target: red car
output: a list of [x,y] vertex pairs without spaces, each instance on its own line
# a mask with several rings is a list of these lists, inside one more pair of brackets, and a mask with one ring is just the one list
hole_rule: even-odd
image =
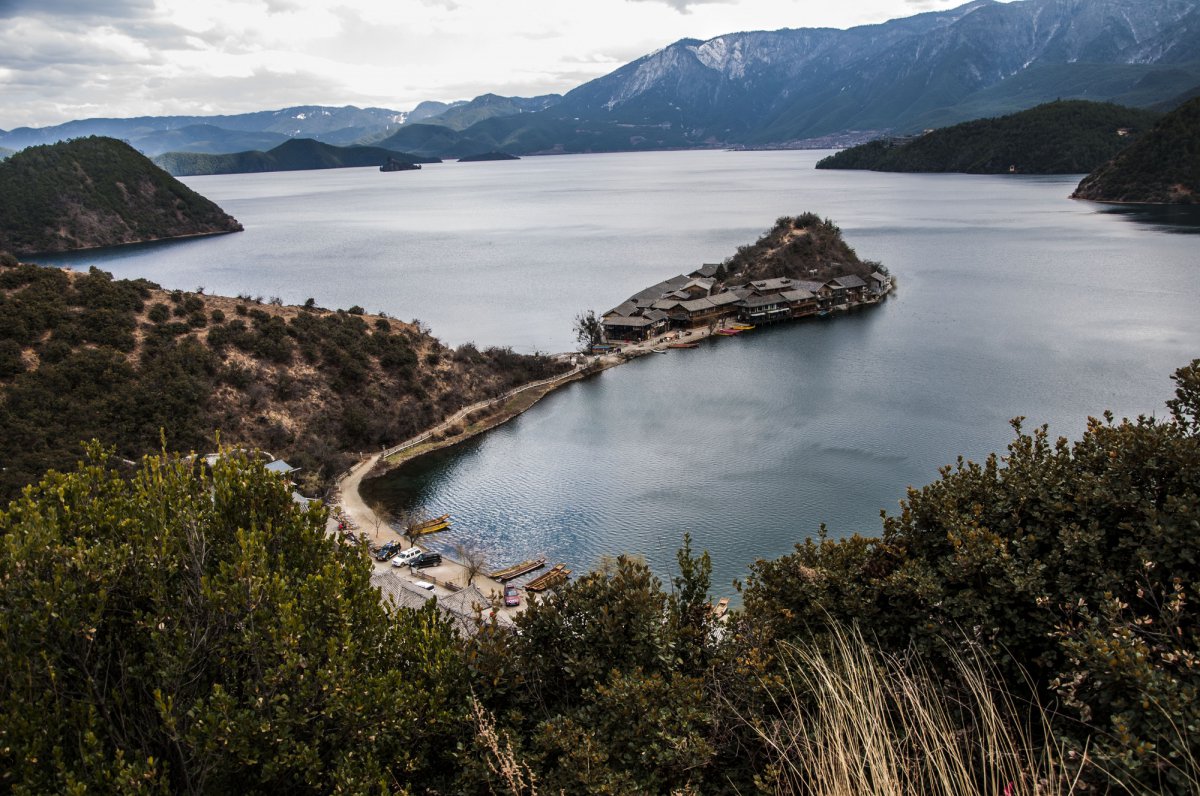
[[520,597],[517,587],[511,585],[505,586],[504,595],[504,604],[509,607],[518,606],[520,603]]

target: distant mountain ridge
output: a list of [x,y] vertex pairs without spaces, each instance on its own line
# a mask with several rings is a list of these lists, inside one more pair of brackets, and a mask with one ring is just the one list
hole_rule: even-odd
[[174,176],[187,176],[305,170],[373,166],[377,167],[394,160],[410,164],[417,163],[440,162],[437,158],[423,157],[374,146],[356,146],[340,147],[305,138],[293,138],[267,151],[250,151],[226,154],[207,154],[187,152],[169,152],[153,157],[154,163]]
[[[923,119],[969,101],[972,97],[1016,77],[1048,70],[1044,84],[1030,86],[1022,108],[1058,98],[1080,97],[1088,85],[1070,87],[1067,71],[1086,72],[1099,65],[1126,67],[1123,81],[1107,70],[1108,92],[1131,91],[1151,73],[1172,72],[1152,93],[1163,99],[1200,83],[1200,4],[1195,0],[1021,0],[1009,3],[979,0],[948,11],[935,12],[847,30],[803,29],[728,34],[706,41],[682,40],[569,92],[553,112],[585,120],[602,119],[631,123],[668,122],[696,145],[707,141],[757,143],[780,142],[852,129],[911,129]],[[941,122],[959,121],[950,112]]]
[[949,172],[984,174],[1016,173],[1025,174],[1076,174],[1089,172],[1116,155],[1159,120],[1159,114],[1145,110],[1127,108],[1113,104],[1073,100],[1048,103],[1029,110],[993,119],[980,119],[929,132],[918,137],[898,140],[882,139],[838,152],[818,162],[816,168],[930,173]]
[[[0,135],[0,146],[16,149],[78,137],[96,135],[125,140],[145,154],[153,155],[172,150],[223,152],[272,147],[292,137],[309,137],[336,144],[353,143],[368,133],[385,133],[404,124],[409,116],[404,112],[380,108],[339,107],[304,105],[275,110],[230,115],[139,117],[124,119],[101,118],[77,120],[45,128],[18,128]],[[223,140],[219,147],[205,146],[204,142]]]
[[166,173],[127,144],[110,138],[91,137],[28,148],[0,163],[0,249],[17,254],[31,254],[116,245],[177,237],[240,231],[243,226],[213,203]]
[[[1176,99],[1200,84],[1200,0],[976,0],[956,8],[842,30],[820,28],[730,33],[707,40],[682,39],[558,97],[511,98],[485,94],[468,103],[422,103],[408,113],[375,108],[305,106],[225,117],[168,117],[127,120],[86,120],[39,130],[25,128],[0,135],[0,146],[17,148],[55,136],[102,134],[125,138],[145,152],[262,150],[280,141],[243,142],[237,135],[308,137],[332,144],[371,144],[434,157],[461,157],[499,149],[519,154],[737,146],[776,146],[862,131],[910,132],[1019,111],[1058,99],[1089,99],[1146,108]],[[221,136],[211,130],[177,131],[204,124],[229,131]]]

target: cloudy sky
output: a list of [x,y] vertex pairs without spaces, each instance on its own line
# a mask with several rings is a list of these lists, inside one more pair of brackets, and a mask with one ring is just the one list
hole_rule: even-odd
[[370,105],[406,111],[422,100],[464,100],[485,92],[524,96],[565,91],[682,37],[707,38],[733,31],[824,26],[844,28],[959,5],[963,0],[501,0],[0,0],[0,129],[49,125],[92,116],[235,113],[301,104]]

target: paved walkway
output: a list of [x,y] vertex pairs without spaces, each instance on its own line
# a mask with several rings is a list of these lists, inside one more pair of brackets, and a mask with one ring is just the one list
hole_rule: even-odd
[[[462,409],[432,428],[415,437],[389,449],[367,456],[340,477],[337,484],[339,494],[333,502],[340,508],[342,514],[358,532],[367,534],[373,543],[379,544],[389,541],[400,541],[404,548],[411,547],[410,543],[371,508],[361,496],[360,487],[362,481],[382,459],[418,445],[457,424],[476,411],[507,402],[522,392],[575,378],[585,369],[587,363],[580,363],[567,373],[544,380],[520,386],[500,396],[482,401]],[[468,570],[461,563],[444,556],[442,565],[418,570],[406,567],[392,568],[395,574],[413,581],[432,581],[437,584],[464,587],[468,586]],[[497,603],[501,603],[505,584],[478,573],[472,582],[483,594],[494,597]],[[522,605],[515,608],[498,608],[501,614],[511,616],[523,609],[527,595],[522,595]],[[376,570],[391,568],[390,562],[374,562]],[[329,530],[336,532],[338,520],[331,516]],[[489,562],[488,571],[505,562]]]

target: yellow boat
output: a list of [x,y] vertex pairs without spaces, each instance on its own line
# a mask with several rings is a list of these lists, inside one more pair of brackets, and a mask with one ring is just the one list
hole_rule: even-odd
[[445,520],[432,525],[425,525],[410,529],[409,534],[414,536],[423,535],[440,531],[447,529],[450,525],[449,520]]

